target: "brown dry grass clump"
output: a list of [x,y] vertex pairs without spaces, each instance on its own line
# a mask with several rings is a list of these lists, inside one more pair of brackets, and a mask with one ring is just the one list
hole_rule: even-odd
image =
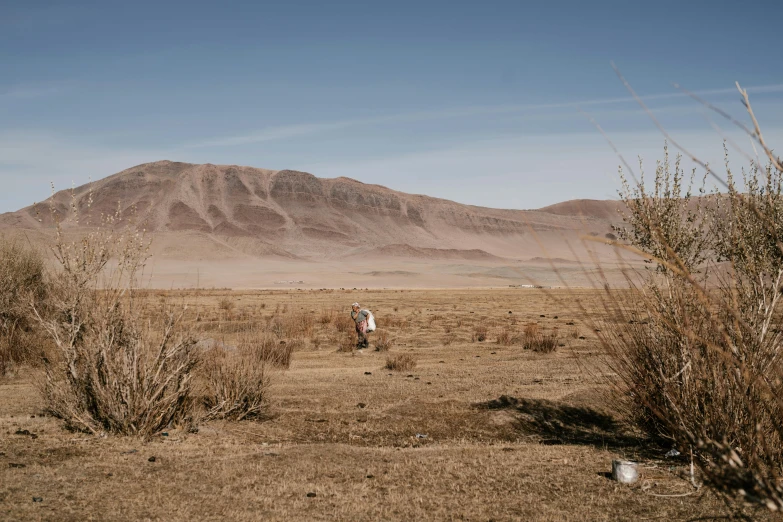
[[394,371],[410,371],[416,367],[416,360],[411,354],[395,354],[387,357],[385,365],[386,369]]
[[524,349],[542,353],[550,353],[556,351],[558,344],[558,337],[556,331],[548,334],[543,333],[536,323],[529,323],[524,327],[521,342]]
[[267,414],[268,402],[267,391],[270,383],[267,363],[262,352],[256,351],[246,344],[234,350],[227,350],[223,347],[214,347],[204,355],[201,371],[206,379],[206,391],[203,398],[207,418],[218,418],[237,421],[247,419],[262,418]]
[[482,342],[487,339],[488,331],[487,326],[480,325],[475,327],[473,332],[472,339],[473,342]]
[[375,347],[376,351],[387,351],[391,349],[395,341],[391,338],[386,330],[380,330],[376,332],[375,339]]
[[44,347],[49,343],[42,335],[34,318],[32,306],[36,306],[43,311],[48,293],[48,288],[46,284],[44,260],[40,252],[16,242],[0,235],[0,378],[13,368],[23,363],[38,365],[44,357]]

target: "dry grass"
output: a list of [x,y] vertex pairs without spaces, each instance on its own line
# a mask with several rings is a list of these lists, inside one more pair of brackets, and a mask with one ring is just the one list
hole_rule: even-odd
[[[557,325],[547,294],[533,289],[369,292],[357,296],[380,310],[448,309],[457,339],[447,347],[420,322],[401,330],[391,329],[379,311],[379,319],[395,340],[395,353],[407,353],[417,360],[416,374],[381,370],[389,353],[370,352],[354,355],[297,347],[290,370],[275,375],[262,422],[201,421],[197,433],[174,427],[148,441],[67,433],[59,420],[40,414],[45,405],[36,394],[32,376],[24,372],[12,384],[0,385],[0,431],[3,435],[0,462],[0,518],[9,520],[46,519],[255,519],[288,520],[317,519],[372,520],[450,519],[547,520],[627,518],[710,519],[726,514],[725,506],[705,491],[672,500],[651,495],[688,492],[687,462],[662,458],[667,449],[626,431],[614,403],[606,401],[600,376],[604,362],[597,339],[575,340],[569,348],[543,357],[515,345],[500,351],[495,343],[470,343],[474,325],[482,318],[512,309],[522,324],[538,320],[545,332]],[[250,311],[249,321],[264,329],[268,315],[287,303],[287,313],[326,309],[345,310],[358,293],[273,291],[231,291],[237,323],[244,309]],[[217,306],[227,291],[167,292],[165,297],[188,306],[185,323],[214,325],[206,334],[238,349],[239,332],[220,337],[218,326],[231,330]],[[617,457],[637,459],[643,464],[643,482],[626,488],[603,476]],[[552,290],[555,297],[582,298],[593,316],[578,319],[601,321],[603,312],[597,292]],[[334,349],[338,333],[334,326],[317,324],[312,335]],[[348,337],[352,348],[356,337],[351,327]],[[32,495],[43,497],[43,503],[31,503]],[[200,393],[203,376],[194,378]],[[26,430],[38,438],[13,433]],[[746,512],[761,521],[763,513]]]
[[488,333],[488,327],[481,325],[475,327],[473,331],[472,340],[474,342],[482,342],[486,340]]
[[394,371],[410,371],[416,367],[416,360],[411,354],[395,354],[387,357],[385,364],[386,369]]
[[215,418],[231,420],[238,420],[263,418],[267,414],[269,378],[266,361],[261,354],[248,347],[243,347],[229,351],[222,347],[214,347],[203,356],[200,372],[204,377],[206,383],[203,398],[207,418]]
[[376,351],[387,351],[391,349],[394,344],[394,340],[391,338],[386,330],[377,330],[375,336],[375,347]]
[[613,319],[609,332],[601,336],[613,358],[610,364],[620,378],[617,391],[621,397],[629,397],[639,425],[653,436],[661,437],[685,451],[692,449],[708,486],[728,496],[777,510],[783,509],[783,364],[779,356],[783,338],[779,329],[783,267],[783,173],[770,167],[762,172],[755,163],[743,174],[741,187],[736,185],[727,163],[728,196],[715,195],[710,207],[691,198],[692,176],[689,184],[676,159],[672,170],[667,153],[658,165],[652,186],[624,184],[623,198],[630,212],[625,216],[627,228],[617,228],[619,236],[650,255],[654,270],[639,275],[625,299],[607,291],[607,310]]
[[0,379],[19,364],[29,364],[38,365],[42,361],[48,342],[41,334],[33,315],[32,306],[36,306],[43,311],[48,292],[45,280],[45,270],[43,257],[39,252],[23,245],[19,242],[0,236]]

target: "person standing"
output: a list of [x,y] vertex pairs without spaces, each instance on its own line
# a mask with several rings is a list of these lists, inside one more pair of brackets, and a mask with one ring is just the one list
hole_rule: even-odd
[[362,349],[368,347],[369,343],[367,336],[368,320],[369,312],[366,310],[361,310],[359,303],[353,303],[352,307],[351,316],[355,323],[358,340],[357,341],[357,349]]

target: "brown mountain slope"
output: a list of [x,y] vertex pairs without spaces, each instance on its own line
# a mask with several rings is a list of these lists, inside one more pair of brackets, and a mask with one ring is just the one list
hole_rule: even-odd
[[[498,261],[504,259],[524,259],[542,255],[542,248],[551,256],[572,257],[573,253],[565,244],[587,234],[602,236],[609,231],[610,221],[616,221],[616,202],[569,202],[534,211],[488,209],[420,195],[407,194],[345,178],[321,179],[307,173],[287,170],[275,171],[247,167],[162,161],[136,166],[75,190],[73,199],[70,191],[61,191],[44,203],[0,216],[0,228],[51,230],[55,223],[48,208],[53,208],[66,229],[76,232],[121,208],[123,218],[155,234],[156,252],[171,259],[221,259],[227,257],[274,257],[320,261],[353,257],[380,256]],[[78,224],[71,209],[72,202],[83,211]]]

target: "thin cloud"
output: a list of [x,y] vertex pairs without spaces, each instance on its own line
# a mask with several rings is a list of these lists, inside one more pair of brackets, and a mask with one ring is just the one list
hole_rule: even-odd
[[[183,145],[184,149],[235,146],[291,138],[353,127],[394,123],[400,123],[459,117],[475,116],[557,109],[562,109],[631,103],[635,103],[635,98],[628,96],[622,97],[542,104],[507,105],[495,106],[477,106],[434,111],[422,111],[377,117],[353,119],[331,122],[297,124],[272,127],[245,134],[212,138]],[[689,96],[682,92],[674,92],[641,96],[645,101],[685,98]],[[746,88],[751,93],[774,93],[783,92],[783,84],[772,84]],[[695,91],[700,96],[712,96],[738,93],[735,88],[724,88]]]
[[14,99],[18,100],[40,98],[59,94],[67,90],[73,86],[72,82],[66,81],[53,82],[37,84],[20,84],[8,87],[4,89],[0,88],[0,100],[5,99]]

